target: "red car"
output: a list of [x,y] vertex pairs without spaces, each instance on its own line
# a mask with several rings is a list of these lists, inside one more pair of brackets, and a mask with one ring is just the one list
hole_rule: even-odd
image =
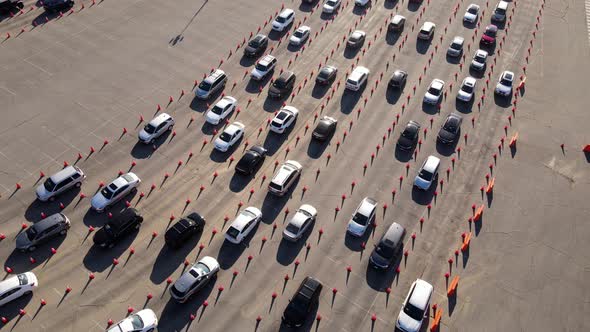
[[498,27],[494,25],[488,25],[486,28],[484,33],[481,38],[480,43],[482,45],[494,45],[496,41],[496,37],[498,29]]

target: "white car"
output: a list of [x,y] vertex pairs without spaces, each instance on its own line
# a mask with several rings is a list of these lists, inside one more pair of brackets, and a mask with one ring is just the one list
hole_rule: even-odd
[[37,278],[33,272],[27,272],[15,275],[0,282],[0,307],[16,299],[26,295],[32,294],[34,288],[38,286],[38,282]]
[[370,74],[370,70],[368,68],[361,66],[357,66],[352,72],[347,79],[345,87],[349,90],[356,91],[360,90],[363,85],[367,82],[368,76]]
[[476,22],[478,18],[480,8],[481,7],[475,4],[470,4],[467,9],[464,15],[463,20],[464,22],[471,23],[471,24]]
[[463,37],[459,36],[455,36],[449,47],[447,51],[447,55],[453,57],[459,57],[463,53],[464,39]]
[[278,31],[282,31],[294,21],[294,17],[295,15],[293,10],[288,8],[285,8],[275,19],[272,23],[272,30]]
[[434,105],[438,103],[443,93],[445,82],[439,79],[434,79],[431,83],[424,97],[424,103]]
[[130,172],[120,176],[114,180],[108,185],[94,195],[91,201],[91,207],[98,212],[102,212],[109,206],[117,202],[130,193],[134,189],[138,187],[141,182],[140,178],[132,172]]
[[402,308],[396,321],[396,327],[403,331],[412,332],[416,332],[420,331],[424,319],[428,313],[428,309],[433,291],[433,286],[424,280],[417,279],[412,285],[408,294],[402,305]]
[[302,45],[308,38],[312,29],[308,26],[300,26],[300,27],[296,29],[290,38],[289,41],[290,44],[296,46]]
[[366,6],[369,2],[371,0],[355,0],[355,5],[360,6]]
[[230,242],[236,244],[241,243],[246,236],[253,230],[260,221],[262,217],[262,212],[258,208],[252,207],[248,207],[239,214],[227,230],[225,235],[225,239]]
[[334,13],[340,8],[341,4],[341,0],[326,0],[323,6],[323,10],[322,8],[323,13],[330,14]]
[[185,302],[196,292],[208,284],[216,275],[220,269],[220,266],[218,262],[215,258],[209,256],[205,256],[192,266],[189,270],[182,274],[180,278],[170,287],[170,291],[171,297],[181,303]]
[[278,112],[270,124],[270,131],[280,134],[285,132],[284,131],[292,125],[296,120],[299,112],[298,109],[292,106],[285,106]]
[[228,151],[230,147],[231,147],[243,136],[245,127],[241,122],[235,122],[230,125],[226,127],[219,137],[218,136],[214,142],[214,148],[220,152],[224,152]]
[[377,205],[377,201],[369,197],[365,197],[360,203],[348,224],[347,231],[350,234],[357,237],[363,236],[369,225],[374,219],[376,214]]
[[487,58],[488,56],[488,52],[480,49],[478,49],[475,53],[473,57],[472,61],[470,65],[471,68],[477,71],[481,71],[485,70]]
[[231,114],[235,109],[237,104],[237,100],[233,97],[229,96],[225,96],[214,105],[206,114],[206,122],[213,125],[217,125],[223,120]]
[[509,71],[503,71],[499,79],[495,89],[495,93],[502,96],[508,96],[512,93],[512,89],[514,78],[514,73]]
[[476,79],[472,77],[466,77],[462,82],[461,86],[457,94],[457,99],[462,100],[460,101],[468,102],[472,100],[473,98],[476,85]]
[[130,315],[116,324],[111,326],[106,332],[154,332],[157,328],[158,320],[156,314],[150,309],[143,309],[134,314]]
[[424,40],[428,40],[432,39],[433,36],[436,28],[435,24],[431,22],[425,22],[420,29],[420,30],[418,34],[418,38]]
[[150,121],[139,133],[138,136],[139,140],[143,143],[149,144],[153,144],[155,140],[167,131],[172,129],[175,123],[173,117],[166,113],[161,113]]
[[273,71],[277,63],[277,59],[273,56],[269,54],[265,56],[257,62],[255,66],[252,70],[250,75],[252,79],[256,80],[260,80],[264,79],[267,75]]
[[298,209],[287,225],[283,232],[283,239],[290,241],[296,241],[300,239],[310,226],[315,220],[317,216],[317,211],[312,205],[304,204]]

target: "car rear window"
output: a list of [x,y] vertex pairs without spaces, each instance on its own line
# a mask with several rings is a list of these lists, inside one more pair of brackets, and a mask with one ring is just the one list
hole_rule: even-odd
[[21,274],[17,275],[17,276],[20,285],[24,285],[28,284],[29,281],[28,280],[27,276],[24,274]]
[[227,230],[227,235],[233,238],[237,238],[237,237],[240,233],[240,231],[232,226]]
[[277,184],[273,182],[270,182],[269,186],[274,189],[280,191],[282,191],[282,186]]

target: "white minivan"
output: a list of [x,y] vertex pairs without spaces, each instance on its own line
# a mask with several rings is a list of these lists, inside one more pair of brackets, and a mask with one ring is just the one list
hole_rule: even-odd
[[428,315],[428,311],[433,290],[433,286],[429,283],[418,278],[412,285],[408,294],[402,305],[402,308],[396,321],[396,328],[405,332],[416,332],[420,331],[424,318]]

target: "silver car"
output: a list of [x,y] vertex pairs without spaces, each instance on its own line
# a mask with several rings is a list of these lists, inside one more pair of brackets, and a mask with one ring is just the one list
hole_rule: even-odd
[[171,296],[177,301],[183,303],[187,301],[193,294],[204,287],[218,273],[220,266],[216,259],[212,257],[206,256],[196,263],[176,281],[170,289]]
[[153,144],[157,138],[164,134],[167,131],[172,130],[175,123],[173,117],[166,113],[162,113],[154,118],[139,132],[138,136],[139,140],[143,143],[149,144]]
[[70,221],[63,213],[56,213],[34,224],[26,229],[26,231],[19,233],[16,239],[16,249],[20,251],[34,251],[37,247],[39,245],[59,235],[63,236],[67,234],[67,232],[70,227]]
[[53,201],[56,196],[74,187],[80,187],[82,183],[86,178],[86,176],[82,170],[76,166],[68,166],[46,179],[44,183],[38,186],[36,190],[36,196],[41,201]]
[[140,178],[135,174],[130,172],[120,176],[94,195],[91,201],[91,207],[98,212],[102,212],[109,206],[114,204],[130,193],[133,190],[138,187],[141,182]]
[[312,205],[304,204],[299,208],[295,214],[291,219],[287,225],[283,232],[283,239],[290,241],[296,241],[300,239],[313,223],[317,216],[317,211]]

